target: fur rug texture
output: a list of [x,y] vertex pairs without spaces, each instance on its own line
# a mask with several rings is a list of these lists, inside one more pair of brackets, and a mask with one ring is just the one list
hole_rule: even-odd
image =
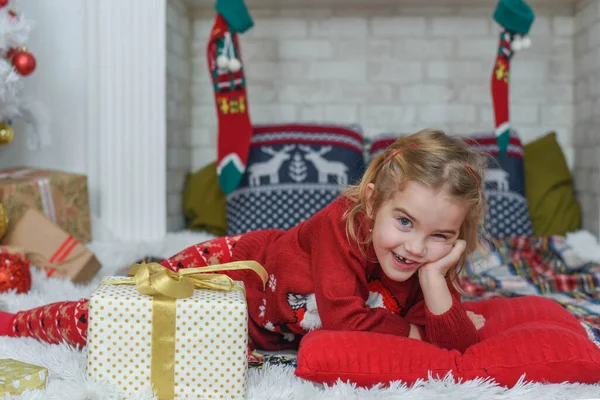
[[[295,377],[293,367],[267,365],[260,369],[249,369],[247,399],[265,400],[272,399],[337,399],[341,400],[356,399],[462,399],[467,400],[496,399],[500,400],[525,399],[600,399],[600,385],[587,385],[569,384],[547,385],[523,382],[511,389],[500,387],[491,381],[479,380],[456,382],[449,376],[442,380],[431,379],[408,387],[399,381],[386,387],[358,388],[353,385],[341,382],[331,386],[318,385]],[[63,300],[76,300],[90,295],[98,284],[102,276],[112,274],[145,256],[168,257],[192,244],[210,239],[208,234],[184,232],[169,235],[160,243],[124,243],[116,240],[104,232],[95,232],[96,241],[89,245],[103,264],[103,268],[95,279],[87,285],[75,285],[70,282],[46,278],[43,273],[33,271],[33,288],[29,293],[21,295],[10,293],[0,294],[0,308],[13,312]],[[0,338],[0,358],[12,358],[25,362],[47,367],[49,371],[47,390],[26,392],[22,397],[5,395],[4,400],[12,399],[35,400],[41,399],[72,400],[108,400],[124,398],[116,388],[106,383],[93,382],[85,376],[86,353],[64,345],[51,345],[24,338]],[[133,400],[154,399],[150,387],[127,398]]]

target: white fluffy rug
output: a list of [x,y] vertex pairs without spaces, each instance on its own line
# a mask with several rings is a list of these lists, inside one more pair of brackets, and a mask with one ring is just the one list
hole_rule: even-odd
[[[444,380],[431,380],[408,387],[399,382],[386,388],[378,387],[363,389],[342,382],[330,387],[313,384],[295,377],[291,367],[267,367],[262,370],[250,369],[247,399],[279,399],[367,399],[471,399],[475,400],[490,399],[506,400],[515,399],[600,399],[600,385],[592,386],[567,384],[557,385],[547,385],[523,383],[509,390],[499,387],[492,382],[479,380],[456,383],[449,377]],[[69,282],[46,278],[42,273],[34,272],[32,290],[26,295],[17,295],[12,293],[0,294],[0,307],[12,312],[62,300],[75,300],[88,296],[95,288],[103,275],[109,275],[144,256],[155,255],[161,257],[168,257],[190,245],[208,239],[208,235],[188,232],[171,234],[161,243],[122,243],[95,233],[95,237],[101,239],[89,245],[103,264],[103,268],[93,282],[84,286],[76,286]],[[4,400],[12,399],[103,400],[123,398],[114,387],[104,383],[98,383],[88,380],[85,374],[86,354],[64,345],[49,345],[30,339],[0,338],[0,358],[11,358],[47,367],[50,373],[47,390],[29,392],[20,397],[5,396]],[[128,398],[131,399],[152,399],[151,390],[147,389]]]

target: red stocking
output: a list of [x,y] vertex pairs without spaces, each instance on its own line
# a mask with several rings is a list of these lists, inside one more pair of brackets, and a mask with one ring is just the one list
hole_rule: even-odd
[[514,53],[511,47],[513,36],[511,32],[503,29],[500,34],[499,40],[498,51],[491,79],[491,87],[493,102],[495,121],[495,132],[501,156],[505,154],[508,147],[510,136],[509,103],[509,83],[510,61]]
[[499,38],[498,50],[491,78],[491,88],[494,111],[495,123],[495,133],[501,157],[507,152],[510,139],[510,131],[511,127],[509,115],[509,96],[510,74],[510,62],[516,51],[530,47],[530,38],[502,27]]
[[230,30],[226,20],[218,13],[213,27],[207,49],[207,58],[215,95],[216,107],[218,122],[218,139],[217,170],[219,185],[224,194],[230,194],[240,183],[246,167],[252,132],[252,128],[248,112],[248,99],[246,93],[246,85],[237,35],[237,32]]

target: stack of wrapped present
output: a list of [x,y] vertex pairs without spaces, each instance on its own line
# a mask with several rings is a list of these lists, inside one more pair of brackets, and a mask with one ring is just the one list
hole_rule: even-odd
[[49,276],[70,279],[74,282],[88,282],[101,267],[94,254],[83,244],[92,241],[89,200],[86,175],[82,175],[58,171],[27,168],[17,168],[8,170],[0,171],[0,203],[2,207],[1,219],[7,231],[2,240],[2,245],[21,248],[23,255],[34,266],[45,270]]
[[[245,399],[248,362],[248,316],[245,289],[242,282],[234,281],[222,272],[243,269],[253,271],[259,275],[264,285],[268,277],[264,268],[254,261],[242,261],[208,267],[183,269],[175,273],[156,263],[133,264],[129,277],[105,277],[89,299],[87,342],[87,374],[91,379],[112,383],[121,388],[124,396],[129,396],[147,386],[152,386],[159,400],[187,398]],[[4,254],[21,254],[34,266],[45,269],[50,276],[70,279],[76,282],[88,282],[101,267],[94,255],[84,244],[91,240],[87,186],[85,176],[60,172],[30,169],[17,169],[0,173],[0,203],[4,204],[9,221],[8,230],[2,241]],[[47,374],[45,369],[16,362],[0,360],[0,395],[17,386],[22,390],[26,386],[43,387]]]

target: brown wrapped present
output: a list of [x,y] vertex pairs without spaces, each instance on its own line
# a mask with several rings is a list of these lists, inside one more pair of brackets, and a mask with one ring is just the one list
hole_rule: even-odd
[[11,229],[4,239],[2,244],[10,246],[17,246],[25,249],[25,255],[35,267],[45,269],[48,275],[60,278],[69,278],[74,282],[87,282],[94,276],[100,268],[100,263],[91,251],[47,218],[37,209],[30,208],[26,210],[18,221],[12,225]]
[[9,170],[0,171],[0,202],[4,205],[9,221],[9,230],[19,218],[27,208],[35,208],[43,212],[49,220],[56,223],[74,238],[83,243],[92,241],[87,176],[57,171],[26,168],[17,168]]

